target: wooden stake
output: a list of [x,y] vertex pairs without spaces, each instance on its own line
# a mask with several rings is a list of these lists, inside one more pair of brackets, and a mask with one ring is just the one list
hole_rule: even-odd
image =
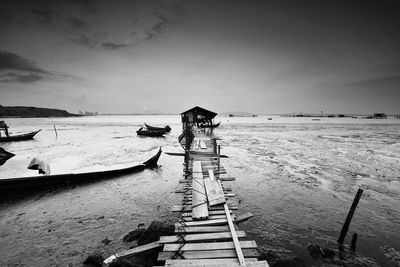
[[356,195],[354,199],[351,207],[348,214],[345,222],[342,228],[339,239],[338,238],[338,243],[342,245],[347,234],[349,227],[350,224],[355,211],[362,194],[363,190],[359,188]]
[[53,125],[56,136],[57,138],[58,136],[58,135],[55,125]]

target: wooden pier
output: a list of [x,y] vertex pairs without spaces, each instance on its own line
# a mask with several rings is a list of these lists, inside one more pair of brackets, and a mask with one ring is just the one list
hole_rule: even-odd
[[[171,207],[172,211],[179,214],[179,218],[175,225],[174,235],[168,236],[161,236],[158,241],[140,247],[134,248],[127,252],[114,255],[104,262],[108,263],[117,258],[142,252],[147,249],[162,248],[162,250],[158,255],[158,262],[167,266],[194,266],[198,267],[203,266],[225,267],[230,266],[269,266],[266,261],[259,261],[256,241],[246,239],[246,233],[238,229],[238,224],[252,217],[251,212],[236,216],[234,211],[238,209],[234,194],[230,187],[226,186],[225,182],[234,181],[234,178],[227,176],[225,168],[221,165],[220,148],[217,143],[217,139],[213,134],[211,129],[204,129],[204,125],[212,125],[211,119],[215,117],[216,113],[197,107],[182,113],[183,133],[178,139],[185,150],[185,156],[183,172],[183,178],[179,182],[179,187],[175,192],[183,197],[181,205]],[[205,123],[202,127],[198,127],[200,123]],[[182,156],[181,152],[175,154]]]
[[[164,244],[163,251],[159,253],[158,261],[165,262],[165,266],[268,266],[268,262],[256,260],[258,255],[256,241],[246,240],[246,233],[238,229],[237,223],[247,219],[253,215],[248,213],[240,217],[234,215],[233,210],[238,210],[232,191],[221,182],[226,171],[220,163],[220,158],[216,148],[216,140],[211,133],[206,134],[198,128],[192,128],[193,139],[187,152],[188,156],[184,166],[184,179],[180,180],[180,188],[175,192],[182,195],[182,205],[172,207],[173,212],[179,213],[179,220],[175,225],[175,236],[161,236],[159,243]],[[233,181],[233,178],[229,177],[224,181]]]

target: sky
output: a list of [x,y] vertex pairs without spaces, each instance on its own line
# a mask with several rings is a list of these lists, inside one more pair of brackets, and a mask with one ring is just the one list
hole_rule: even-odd
[[13,1],[3,0],[0,6],[0,106],[35,106],[65,109],[71,112],[94,111],[101,113],[144,113],[156,111],[166,113],[179,113],[197,105],[218,112],[242,111],[260,114],[301,112],[308,113],[368,113],[377,112],[400,113],[400,2],[396,0],[355,1],[351,0],[281,0],[277,1],[259,0],[144,0],[140,1],[62,0]]

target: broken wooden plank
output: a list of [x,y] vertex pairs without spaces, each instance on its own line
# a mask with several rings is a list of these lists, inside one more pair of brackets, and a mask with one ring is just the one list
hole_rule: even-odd
[[245,212],[247,213],[241,214],[236,216],[235,221],[236,224],[238,224],[247,220],[255,216],[250,212]]
[[[182,246],[180,250],[183,251],[189,251],[210,250],[215,250],[234,249],[234,243],[231,241],[227,242],[219,242],[197,243],[187,243]],[[256,242],[252,240],[253,241],[238,241],[240,242],[240,246],[244,249],[249,248],[257,248],[257,246]],[[163,251],[178,251],[178,250],[182,244],[176,243],[174,244],[165,244],[164,247]]]
[[117,259],[120,259],[132,256],[137,254],[163,246],[163,244],[160,244],[159,241],[156,241],[151,243],[140,246],[127,250],[126,251],[117,253],[109,257],[103,261],[105,265],[108,265]]
[[[231,232],[227,231],[229,232],[210,233],[192,234],[188,234],[184,236],[185,243],[186,242],[200,241],[221,240],[228,239],[232,239],[232,237]],[[182,239],[181,238],[180,236],[160,236],[159,242],[162,244],[167,243],[173,243],[177,242]],[[246,235],[244,231],[237,231],[236,233],[238,238],[246,237]]]
[[205,187],[209,206],[212,206],[225,203],[226,202],[224,194],[220,184],[216,180],[214,175],[213,170],[208,170],[209,177],[205,179],[204,180]]
[[[195,251],[186,251],[182,252],[182,256],[186,259],[207,259],[230,258],[235,258],[236,254],[235,250],[231,249],[232,250],[217,250]],[[159,261],[164,261],[170,259],[171,259],[175,256],[175,252],[174,252],[163,251],[159,253],[158,258]],[[258,253],[256,249],[245,249],[244,248],[243,253],[245,257],[257,257]]]

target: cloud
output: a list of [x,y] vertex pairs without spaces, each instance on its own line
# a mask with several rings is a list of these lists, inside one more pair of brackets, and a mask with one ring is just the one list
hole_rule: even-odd
[[80,33],[73,33],[74,36],[69,38],[69,40],[77,44],[91,48],[93,48],[96,43],[96,41],[84,34]]
[[78,18],[72,17],[69,21],[71,26],[73,27],[71,28],[77,29],[81,29],[88,28],[90,24]]
[[3,51],[0,50],[0,71],[5,70],[12,70],[25,71],[39,73],[44,74],[48,74],[50,73],[40,68],[33,62],[18,55],[14,53]]
[[106,43],[102,43],[101,46],[108,49],[118,49],[123,48],[129,46],[126,44],[119,44],[112,42],[104,42]]
[[47,77],[46,76],[35,73],[18,73],[12,72],[4,75],[0,76],[0,82],[13,82],[26,83],[30,83],[45,79]]
[[43,24],[48,24],[52,22],[52,18],[53,16],[52,11],[52,7],[53,1],[51,0],[38,0],[31,10],[31,13],[40,17],[41,18],[40,23]]

